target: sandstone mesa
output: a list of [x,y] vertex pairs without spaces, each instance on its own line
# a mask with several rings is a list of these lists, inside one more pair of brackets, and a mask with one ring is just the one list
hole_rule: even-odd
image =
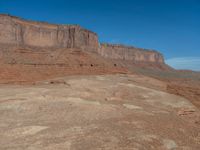
[[163,56],[158,52],[150,50],[146,50],[138,48],[125,46],[121,45],[103,44],[99,43],[97,34],[83,28],[78,25],[59,25],[51,24],[40,22],[36,22],[24,20],[19,18],[7,15],[0,15],[0,43],[5,44],[21,46],[30,46],[44,48],[74,48],[97,53],[106,58],[115,59],[125,60],[129,60],[137,62],[144,62],[159,63],[163,64],[164,60]]

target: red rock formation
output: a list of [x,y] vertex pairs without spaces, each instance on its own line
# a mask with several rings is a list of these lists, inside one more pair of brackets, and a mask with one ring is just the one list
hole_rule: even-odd
[[123,46],[124,45],[99,44],[97,34],[88,30],[84,29],[77,25],[59,25],[51,24],[40,22],[27,21],[19,18],[7,15],[0,15],[0,43],[12,45],[11,44],[23,46],[29,46],[51,48],[73,48],[96,52],[102,56],[106,58],[115,59],[125,60],[137,62],[161,63],[165,63],[162,55],[156,51],[140,49],[139,48]]
[[127,72],[127,68],[131,71],[135,68],[132,66],[144,66],[157,68],[164,71],[165,67],[164,60],[161,54],[155,51],[147,50],[119,45],[103,44],[99,43],[97,34],[81,27],[77,25],[59,25],[40,22],[29,21],[21,19],[20,18],[7,15],[0,15],[0,80],[5,78],[5,81],[16,80],[30,80],[35,77],[34,81],[44,79],[48,77],[52,77],[70,74],[85,74],[106,73]]
[[23,46],[23,45],[27,46],[44,47],[71,48],[77,48],[86,49],[90,51],[96,51],[98,48],[98,36],[94,33],[88,30],[84,29],[77,25],[58,25],[38,22],[28,21],[15,17],[7,15],[0,15],[0,43],[7,44],[14,44]]
[[138,62],[155,63],[162,64],[164,63],[164,59],[162,55],[158,52],[157,51],[141,49],[141,48],[130,47],[122,45],[105,44],[101,44],[100,48],[98,49],[98,53],[102,56],[106,58],[112,59],[116,59],[129,61]]

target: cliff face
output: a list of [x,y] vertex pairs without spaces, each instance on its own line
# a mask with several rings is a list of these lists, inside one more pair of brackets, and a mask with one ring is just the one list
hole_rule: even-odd
[[6,15],[0,15],[0,43],[7,44],[13,44],[40,47],[49,47],[70,48],[77,48],[86,49],[90,51],[96,51],[98,47],[98,36],[94,33],[85,29],[84,29],[77,25],[57,25],[45,23],[28,21],[23,20],[19,18]]
[[121,45],[105,44],[101,44],[100,48],[98,49],[98,53],[102,56],[106,58],[112,59],[116,59],[129,61],[140,62],[146,62],[163,64],[164,63],[164,59],[162,55],[156,51],[146,50],[138,48],[133,47],[129,47]]
[[105,58],[117,60],[125,60],[135,62],[152,63],[156,63],[163,64],[164,62],[163,56],[159,52],[147,50],[119,45],[103,44],[99,44],[97,34],[88,30],[84,29],[77,25],[60,25],[50,24],[42,22],[38,22],[28,21],[15,17],[7,15],[0,15],[0,44],[15,45],[23,47],[24,46],[30,46],[44,48],[69,48],[80,49],[85,51],[94,52],[101,55]]
[[155,51],[146,50],[137,48],[124,46],[120,45],[102,44],[99,43],[97,34],[88,30],[84,29],[77,25],[59,25],[40,22],[28,21],[15,17],[7,15],[0,15],[0,83],[15,82],[29,82],[67,75],[82,74],[94,74],[123,73],[127,73],[127,71],[134,71],[136,67],[144,67],[162,70],[166,70],[166,66],[163,58],[161,54]]

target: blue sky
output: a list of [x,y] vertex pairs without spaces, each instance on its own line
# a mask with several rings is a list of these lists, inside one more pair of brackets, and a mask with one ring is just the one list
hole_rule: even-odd
[[157,50],[164,54],[167,63],[178,69],[187,69],[200,70],[200,0],[97,0],[36,0],[32,1],[26,0],[0,0],[0,13],[6,13],[28,19],[42,21],[46,21],[51,23],[74,24],[78,24],[97,33],[101,42],[119,43]]

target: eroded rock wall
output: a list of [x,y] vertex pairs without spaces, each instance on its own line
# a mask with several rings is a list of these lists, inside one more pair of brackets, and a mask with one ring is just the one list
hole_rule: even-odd
[[106,58],[110,59],[121,60],[125,60],[137,62],[163,63],[164,63],[163,56],[159,53],[155,51],[147,50],[119,45],[105,44],[99,44],[97,34],[88,30],[84,29],[77,25],[59,25],[42,22],[27,21],[19,18],[7,15],[0,15],[0,44],[17,45],[22,47],[25,46],[29,46],[47,48],[70,48],[81,49],[83,50],[97,53]]
[[7,15],[0,15],[0,43],[7,44],[13,44],[30,46],[41,47],[49,47],[70,48],[77,48],[86,49],[90,51],[96,51],[98,48],[98,36],[94,33],[85,29],[84,29],[77,25],[57,25],[45,23],[28,21],[23,20],[19,18]]
[[121,45],[107,44],[101,44],[100,48],[98,49],[98,53],[102,56],[109,59],[116,59],[129,61],[140,62],[160,63],[162,64],[164,63],[164,59],[162,55],[159,52],[151,50],[147,50],[139,48],[125,46]]

